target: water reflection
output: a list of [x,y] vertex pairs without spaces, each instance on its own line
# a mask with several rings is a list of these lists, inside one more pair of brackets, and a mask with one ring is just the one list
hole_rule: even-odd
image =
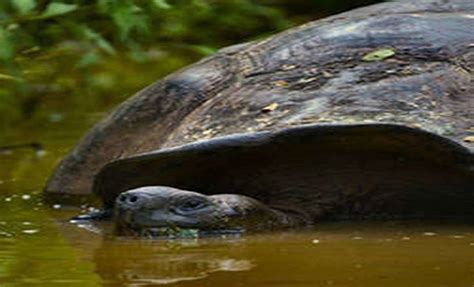
[[[216,272],[235,272],[252,270],[255,264],[246,251],[246,239],[240,238],[183,239],[179,240],[158,240],[114,237],[110,235],[111,226],[107,224],[91,227],[80,226],[63,222],[60,226],[62,233],[70,242],[71,246],[76,246],[83,260],[90,260],[94,262],[96,271],[104,282],[108,282],[114,286],[141,286],[169,284],[203,279]],[[96,233],[97,229],[103,232]]]
[[167,284],[206,278],[211,273],[222,271],[248,271],[253,267],[253,263],[239,254],[228,254],[226,245],[209,248],[196,242],[187,242],[173,243],[172,245],[154,242],[139,241],[105,242],[95,253],[96,270],[105,281],[120,282],[124,285],[151,284]]
[[[362,286],[366,287],[385,286],[471,286],[474,281],[474,228],[470,225],[431,223],[337,223],[318,225],[316,229],[295,232],[246,235],[239,238],[217,238],[170,240],[133,239],[108,235],[112,226],[108,224],[97,226],[103,233],[97,233],[70,223],[66,220],[78,212],[73,210],[42,208],[35,211],[27,207],[35,202],[35,197],[14,208],[0,199],[0,207],[3,211],[0,229],[11,236],[0,236],[0,284],[7,286],[28,286],[33,283],[42,286],[158,286],[210,286],[214,287],[253,286]],[[34,229],[39,231],[34,233],[25,233],[21,231]]]

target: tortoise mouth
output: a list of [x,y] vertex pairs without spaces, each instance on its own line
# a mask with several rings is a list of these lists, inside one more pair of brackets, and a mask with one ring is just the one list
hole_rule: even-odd
[[240,237],[244,232],[245,234],[245,229],[241,228],[227,228],[209,229],[187,228],[183,228],[174,226],[152,227],[138,227],[134,228],[121,226],[119,230],[117,228],[115,231],[116,235],[121,236],[144,238],[155,239],[193,239],[211,237]]
[[231,229],[227,228],[217,229],[203,229],[177,228],[171,228],[147,228],[143,230],[141,236],[145,236],[151,238],[176,239],[198,238],[209,237],[235,236],[238,237],[244,233],[245,233],[245,229]]
[[229,226],[223,221],[219,221],[214,224],[199,221],[198,219],[193,217],[185,218],[180,217],[177,219],[161,217],[162,220],[152,220],[155,210],[139,211],[115,209],[114,233],[119,236],[127,236],[136,237],[166,239],[195,238],[234,235],[238,235],[245,232],[244,227],[237,227]]

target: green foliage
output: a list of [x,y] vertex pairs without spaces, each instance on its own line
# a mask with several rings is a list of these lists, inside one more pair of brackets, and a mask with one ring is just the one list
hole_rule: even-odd
[[[320,9],[321,2],[326,7],[348,6],[344,1],[236,0],[2,0],[0,6],[0,121],[6,125],[34,115],[38,107],[49,100],[61,98],[63,102],[76,102],[91,90],[96,89],[95,83],[105,83],[103,79],[120,79],[108,86],[112,88],[94,96],[110,99],[110,95],[119,91],[133,91],[146,84],[150,77],[155,77],[204,56],[212,54],[220,47],[245,41],[287,28],[294,24],[286,13],[299,14],[291,18],[307,20],[300,15],[313,19],[328,13]],[[125,86],[118,76],[124,70],[135,70],[124,65],[106,72],[107,76],[97,80],[89,80],[97,69],[103,72],[104,63],[126,63],[133,66],[147,63],[155,68],[146,72],[138,70],[137,75],[126,75],[135,79],[132,86]],[[122,92],[110,102],[115,102],[122,99]],[[162,65],[170,60],[175,64],[167,67]],[[305,7],[302,12],[297,7]],[[176,56],[184,57],[177,61]]]
[[74,11],[77,10],[78,6],[74,4],[70,4],[58,2],[53,2],[49,4],[46,8],[37,19],[44,19],[58,16],[66,14]]
[[[104,86],[109,87],[105,94],[117,93],[116,102],[126,92],[136,90],[155,77],[206,55],[214,53],[218,47],[271,30],[280,30],[289,26],[289,22],[278,10],[250,0],[217,1],[213,0],[52,0],[0,0],[0,121],[7,125],[23,118],[32,117],[39,106],[50,99],[57,99],[60,94],[66,95],[69,102],[87,101],[83,97],[91,90],[101,91]],[[144,77],[139,70],[136,75],[127,75],[132,81],[115,80],[122,76],[121,71],[134,71],[129,66],[119,67],[115,70],[103,72],[104,63],[126,63],[133,66],[133,62],[142,63],[165,63],[170,61],[176,64],[156,70]],[[177,61],[175,53],[187,59]],[[132,84],[128,88],[123,82]],[[91,80],[92,75],[98,77]],[[111,79],[118,82],[110,83]]]
[[12,1],[12,5],[18,13],[20,15],[25,15],[31,12],[36,6],[36,1],[34,0],[15,0],[17,1]]
[[0,46],[0,60],[6,61],[11,59],[13,57],[14,53],[14,44],[12,38],[11,32],[8,30],[2,27],[0,27],[0,43],[2,43]]
[[236,37],[243,35],[251,35],[269,30],[280,30],[290,25],[281,12],[269,6],[260,5],[256,1],[246,0],[217,1],[207,0],[178,0],[174,1],[156,0],[151,1],[139,0],[94,0],[58,1],[8,0],[0,4],[0,60],[11,62],[25,51],[37,46],[43,49],[48,49],[66,41],[76,41],[91,44],[84,53],[89,55],[90,50],[97,50],[110,54],[115,54],[114,49],[127,49],[131,50],[158,43],[177,43],[181,42],[213,48],[232,41],[231,32],[235,32]]

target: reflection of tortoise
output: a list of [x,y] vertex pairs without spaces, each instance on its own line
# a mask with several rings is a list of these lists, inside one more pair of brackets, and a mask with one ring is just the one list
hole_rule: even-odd
[[[99,247],[88,251],[93,251],[94,256],[95,272],[100,275],[102,280],[108,282],[113,286],[157,286],[202,279],[215,272],[230,271],[246,271],[253,267],[252,262],[246,256],[248,246],[229,242],[210,242],[202,244],[186,241],[180,244],[179,240],[176,244],[151,244],[147,241],[139,240],[116,240],[112,241],[108,240],[103,242]],[[190,284],[193,286],[202,284]]]
[[[325,218],[407,217],[474,216],[474,160],[472,143],[474,131],[474,32],[474,3],[470,1],[431,1],[423,1],[379,4],[310,23],[261,41],[230,47],[150,86],[120,106],[113,114],[97,125],[61,163],[45,188],[48,195],[82,195],[90,193],[95,174],[94,192],[111,208],[120,192],[143,186],[169,186],[201,193],[188,193],[169,188],[159,187],[129,191],[118,198],[120,214],[125,214],[125,225],[160,224],[165,221],[180,225],[201,227],[213,210],[225,217],[256,214],[264,207],[273,225],[305,223]],[[228,196],[208,197],[201,194],[240,194],[248,197]]]

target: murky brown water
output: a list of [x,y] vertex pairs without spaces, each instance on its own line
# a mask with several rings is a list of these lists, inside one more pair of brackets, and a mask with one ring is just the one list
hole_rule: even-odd
[[9,203],[2,203],[2,213],[9,209],[9,215],[1,222],[0,247],[0,282],[6,286],[154,286],[166,284],[172,286],[463,286],[471,287],[474,283],[474,227],[454,224],[377,223],[369,224],[338,223],[321,225],[316,230],[287,233],[265,234],[230,238],[196,239],[170,241],[117,238],[100,235],[57,219],[61,217],[67,218],[73,213],[66,211],[52,211],[48,208],[42,207],[37,210],[28,210],[28,204],[22,204],[22,209],[9,208],[8,204],[21,199],[16,197]]
[[172,286],[416,286],[474,286],[474,226],[459,224],[423,223],[336,223],[319,225],[315,229],[297,232],[254,235],[240,237],[167,241],[115,238],[95,233],[67,222],[67,218],[78,212],[59,206],[46,206],[41,203],[40,194],[41,188],[52,167],[74,142],[85,127],[93,123],[101,114],[68,119],[56,129],[52,122],[24,134],[17,132],[6,136],[13,140],[39,140],[46,145],[46,155],[40,156],[29,150],[18,150],[11,154],[0,154],[0,286],[153,286],[165,284]]

